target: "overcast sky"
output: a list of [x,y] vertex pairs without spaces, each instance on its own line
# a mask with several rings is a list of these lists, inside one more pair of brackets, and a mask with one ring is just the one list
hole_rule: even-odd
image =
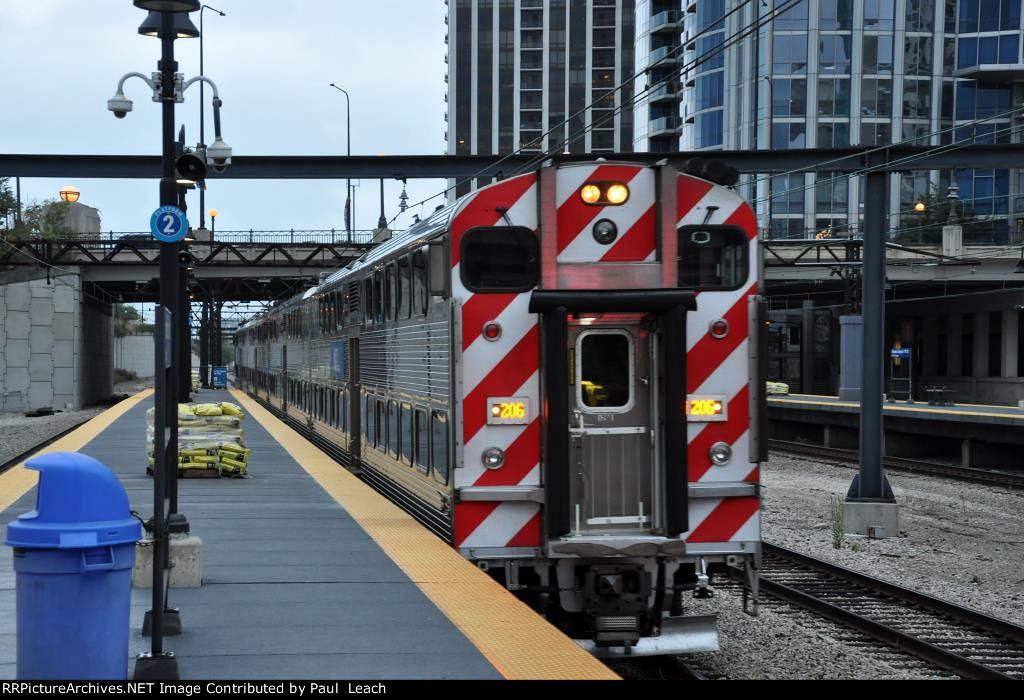
[[[205,72],[218,86],[222,99],[223,137],[237,155],[343,155],[346,149],[345,96],[328,86],[333,81],[348,91],[352,101],[352,154],[438,154],[444,151],[445,4],[437,0],[215,0],[212,4],[228,16],[205,10]],[[155,72],[160,48],[159,40],[136,33],[146,14],[125,0],[0,0],[0,152],[11,154],[160,154],[160,108],[142,80],[127,81],[125,94],[136,103],[125,119],[116,119],[105,107],[125,72]],[[344,181],[211,181],[206,206],[218,208],[217,230],[343,228]],[[103,231],[144,231],[158,202],[157,180],[22,179],[22,202],[54,197],[68,183],[81,188],[83,203],[100,209]],[[355,228],[375,228],[379,213],[379,181],[364,181],[357,191]],[[177,124],[186,126],[186,143],[196,144],[199,130],[199,85],[191,87],[176,112]],[[188,79],[199,73],[199,39],[176,41],[178,68]],[[443,181],[408,181],[410,203],[440,191]],[[396,214],[401,182],[385,182],[385,207],[389,219]],[[198,194],[189,194],[189,221],[198,226]],[[211,111],[206,112],[206,142],[214,140]],[[395,227],[407,225],[416,209],[399,219]]]

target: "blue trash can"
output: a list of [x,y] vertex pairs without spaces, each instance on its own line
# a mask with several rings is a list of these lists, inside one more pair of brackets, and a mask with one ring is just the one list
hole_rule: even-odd
[[8,525],[6,544],[14,548],[17,609],[17,675],[19,680],[127,679],[131,594],[131,572],[134,562],[134,546],[141,536],[141,524],[131,516],[128,498],[119,481],[107,467],[88,456],[72,453],[52,453],[29,460],[25,465],[40,472],[36,508]]

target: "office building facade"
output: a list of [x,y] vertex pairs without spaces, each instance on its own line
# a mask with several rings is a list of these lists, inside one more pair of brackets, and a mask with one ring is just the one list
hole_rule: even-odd
[[[631,77],[634,73],[635,9],[634,0],[447,0],[447,153],[452,154],[507,154],[519,150],[535,153],[592,152],[596,153],[629,150],[633,142],[633,101]],[[472,183],[460,183],[455,192],[461,195],[470,189]],[[620,90],[614,89],[626,80],[627,84]]]

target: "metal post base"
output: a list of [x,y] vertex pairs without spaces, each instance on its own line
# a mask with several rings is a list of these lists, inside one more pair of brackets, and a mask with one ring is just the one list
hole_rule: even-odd
[[865,536],[874,539],[879,539],[899,536],[899,506],[893,502],[886,502],[846,501],[843,505],[843,530],[845,534]]
[[137,658],[133,676],[133,681],[152,681],[161,680],[178,681],[180,677],[177,660],[171,651],[155,656],[149,653],[142,653]]
[[167,531],[173,534],[190,532],[190,525],[185,515],[181,513],[172,513],[168,516],[167,523]]
[[[162,618],[162,632],[163,636],[179,636],[182,632],[182,627],[180,614],[180,610],[175,608],[169,608],[164,610]],[[145,613],[142,631],[142,636],[151,636],[152,632],[152,610]]]

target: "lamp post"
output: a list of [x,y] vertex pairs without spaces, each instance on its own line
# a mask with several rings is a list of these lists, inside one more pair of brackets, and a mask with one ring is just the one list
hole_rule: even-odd
[[80,192],[76,187],[68,185],[62,188],[59,193],[61,200],[67,203],[76,203],[80,197]]
[[[205,75],[204,68],[204,59],[203,40],[204,36],[203,25],[203,14],[206,8],[216,12],[221,16],[227,16],[224,12],[205,4],[199,9],[200,21],[199,35],[200,55],[200,75]],[[205,109],[204,86],[201,82],[200,87],[200,141],[199,145],[200,149],[205,151]],[[205,186],[200,189],[200,228],[205,228],[205,220],[204,216],[205,208]]]
[[[347,148],[346,155],[351,157],[351,137],[350,104],[350,98],[348,92],[331,82],[330,86],[344,94],[346,99],[346,142]],[[351,209],[351,179],[346,179],[345,224],[349,239],[349,243],[351,243],[351,233],[352,229],[353,213]]]
[[[181,631],[177,611],[167,607],[164,586],[169,563],[169,533],[189,531],[187,520],[177,510],[178,421],[179,371],[186,365],[180,357],[188,342],[185,319],[187,311],[180,254],[188,255],[177,243],[187,231],[187,223],[179,209],[179,184],[176,177],[176,151],[179,147],[174,138],[174,105],[194,82],[209,82],[213,90],[213,102],[217,138],[205,156],[216,171],[223,171],[231,162],[231,149],[220,138],[220,98],[215,84],[203,75],[184,81],[174,57],[174,41],[178,38],[199,36],[186,14],[200,9],[200,0],[134,0],[134,5],[151,13],[138,32],[158,36],[161,42],[161,55],[157,72],[150,76],[137,72],[128,73],[119,80],[116,94],[106,103],[117,118],[124,118],[134,105],[124,94],[124,84],[130,78],[139,78],[153,90],[153,100],[162,105],[162,148],[159,211],[171,224],[153,225],[154,235],[160,239],[160,301],[157,311],[155,361],[154,472],[154,515],[152,519],[153,561],[152,609],[146,615],[151,638],[151,653],[139,655],[133,677],[138,680],[178,679],[178,667],[174,655],[163,650],[163,635]],[[172,322],[174,312],[178,314],[177,324]]]
[[215,235],[215,225],[216,219],[219,214],[218,210],[212,207],[209,211],[209,215],[211,219],[211,243]]

